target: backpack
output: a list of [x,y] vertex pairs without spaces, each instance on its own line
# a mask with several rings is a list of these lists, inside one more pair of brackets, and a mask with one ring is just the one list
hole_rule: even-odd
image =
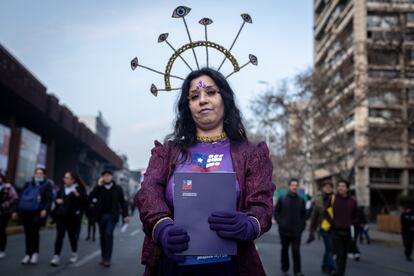
[[35,212],[40,210],[41,208],[41,194],[40,196],[41,189],[41,185],[32,185],[30,184],[22,193],[19,203],[18,208],[20,211],[27,212]]
[[[334,216],[333,211],[333,207],[335,200],[335,195],[332,195],[330,202],[330,203],[327,209],[326,208],[327,215],[329,215],[332,220]],[[321,223],[321,229],[326,232],[330,230],[332,226],[328,219],[324,218]]]

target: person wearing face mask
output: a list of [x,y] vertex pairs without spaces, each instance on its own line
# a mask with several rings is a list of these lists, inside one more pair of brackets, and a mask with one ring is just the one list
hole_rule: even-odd
[[15,209],[18,197],[15,189],[10,183],[9,184],[4,174],[0,173],[0,259],[6,258],[5,250],[7,241],[7,237],[6,228],[11,216]]
[[108,170],[104,170],[101,175],[101,177],[98,181],[98,183],[92,191],[90,195],[91,201],[96,204],[96,215],[99,228],[100,237],[101,255],[102,259],[100,264],[105,267],[109,267],[110,264],[113,246],[113,232],[121,214],[123,218],[123,223],[129,223],[128,210],[128,206],[125,200],[124,193],[121,187],[117,185],[113,179],[112,171]]
[[54,255],[50,263],[53,267],[59,265],[60,261],[60,255],[62,248],[64,236],[66,231],[68,232],[69,239],[72,251],[72,255],[70,259],[70,263],[76,263],[77,259],[78,230],[81,226],[81,214],[87,204],[87,197],[84,183],[77,173],[73,172],[66,172],[63,179],[64,185],[57,194],[55,202],[56,206],[53,212],[56,223],[56,230],[57,232],[54,250]]
[[[46,177],[46,171],[42,168],[37,168],[33,177],[32,180],[26,183],[22,191],[17,207],[17,211],[22,218],[24,229],[25,237],[26,253],[21,262],[23,264],[37,264],[39,255],[40,227],[45,225],[47,217],[51,207],[52,199],[52,184]],[[17,213],[14,213],[12,217],[17,218]]]

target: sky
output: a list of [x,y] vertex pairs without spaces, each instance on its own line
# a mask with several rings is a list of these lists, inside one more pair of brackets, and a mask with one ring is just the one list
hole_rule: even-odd
[[[229,48],[242,23],[241,13],[251,14],[253,24],[246,24],[231,52],[241,65],[247,62],[249,53],[258,57],[258,66],[249,65],[228,79],[236,95],[237,102],[246,120],[255,116],[249,109],[250,100],[266,89],[266,83],[271,85],[311,67],[313,58],[313,32],[312,1],[306,0],[285,1],[281,0],[257,1],[238,0],[182,1],[155,0],[151,1],[125,0],[121,1],[95,0],[82,1],[44,0],[2,0],[0,6],[0,43],[45,85],[49,93],[56,95],[60,101],[77,115],[96,115],[100,110],[111,128],[109,145],[115,152],[128,155],[130,169],[146,168],[154,140],[162,140],[172,129],[178,91],[162,92],[156,98],[148,91],[152,83],[163,89],[163,77],[141,68],[132,71],[129,64],[133,57],[138,57],[140,64],[163,71],[173,51],[164,43],[156,43],[160,33],[169,33],[168,40],[176,49],[189,42],[183,20],[170,17],[177,6],[183,5],[192,8],[186,19],[193,41],[204,40],[204,28],[197,22],[205,16],[214,20],[208,27],[208,39],[225,47]],[[172,74],[185,78],[190,71],[178,58],[173,67]],[[209,52],[209,65],[217,68],[224,57],[212,48]],[[197,48],[196,53],[201,66],[206,64],[205,48]],[[196,67],[192,51],[182,54],[192,67]],[[226,61],[221,71],[226,75],[232,71],[230,62]],[[172,80],[172,87],[180,87],[180,81]]]

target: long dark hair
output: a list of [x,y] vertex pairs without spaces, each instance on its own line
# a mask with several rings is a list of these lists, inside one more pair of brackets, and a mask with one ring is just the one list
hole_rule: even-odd
[[176,105],[176,118],[173,132],[165,137],[165,142],[172,140],[179,147],[183,159],[179,158],[181,162],[188,157],[188,149],[196,143],[196,126],[191,113],[189,106],[188,98],[191,81],[194,79],[204,75],[210,77],[216,84],[220,91],[224,106],[224,130],[231,141],[242,142],[247,140],[246,131],[242,121],[241,113],[235,103],[234,97],[234,93],[224,76],[219,72],[210,68],[203,68],[199,70],[193,71],[187,76],[182,85],[181,94]]

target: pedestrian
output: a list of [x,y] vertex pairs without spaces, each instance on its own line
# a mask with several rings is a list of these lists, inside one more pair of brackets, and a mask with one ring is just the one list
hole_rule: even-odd
[[405,256],[407,260],[411,262],[412,261],[412,257],[411,257],[413,249],[414,237],[414,209],[411,203],[410,206],[405,206],[403,213],[401,215],[401,230],[403,243],[405,252]]
[[286,195],[279,198],[276,204],[274,215],[279,227],[279,234],[281,242],[281,268],[283,275],[289,275],[289,247],[291,247],[293,262],[293,267],[294,275],[297,276],[303,275],[301,269],[301,258],[300,251],[301,237],[306,224],[306,204],[304,199],[298,195],[297,190],[299,186],[299,179],[291,179],[288,184],[288,192]]
[[6,256],[5,250],[7,241],[7,235],[6,230],[7,226],[12,214],[15,210],[18,197],[15,188],[9,183],[8,183],[7,179],[4,174],[0,173],[0,259],[4,259]]
[[69,171],[65,173],[63,178],[64,184],[57,194],[55,202],[56,206],[52,213],[56,224],[56,238],[54,248],[54,255],[49,265],[55,266],[59,265],[63,242],[66,231],[67,231],[72,251],[72,254],[69,262],[73,264],[77,261],[78,255],[77,256],[78,236],[78,230],[81,226],[81,215],[87,203],[87,198],[85,184],[76,172]]
[[127,201],[126,203],[122,188],[116,184],[113,178],[113,174],[111,170],[104,170],[101,175],[101,178],[93,190],[90,196],[94,202],[96,202],[97,219],[99,228],[100,236],[101,257],[102,257],[100,264],[105,267],[110,267],[111,263],[110,264],[113,247],[113,234],[120,215],[122,215],[124,224],[129,222]]
[[[334,200],[333,193],[333,183],[330,181],[325,181],[322,185],[322,189],[320,193],[315,200],[314,206],[312,211],[310,225],[310,234],[307,243],[309,243],[315,240],[315,233],[318,232],[323,241],[324,247],[324,253],[322,261],[322,272],[329,275],[336,275],[336,266],[333,257],[333,237],[332,226],[330,222],[332,218],[332,211],[328,212],[327,210],[327,206],[331,205],[331,201]],[[329,221],[327,218],[327,216],[331,217]]]
[[[203,68],[192,72],[185,78],[177,105],[176,123],[173,133],[166,137],[164,145],[156,141],[141,187],[135,198],[145,234],[141,261],[146,267],[145,275],[244,275],[264,276],[265,272],[253,241],[269,230],[271,226],[273,203],[272,197],[275,187],[272,181],[272,165],[266,143],[254,144],[248,141],[245,129],[243,125],[240,112],[235,103],[234,94],[228,82],[222,74],[210,68]],[[173,216],[174,205],[173,198],[175,172],[198,172],[213,173],[217,171],[234,172],[238,178],[235,184],[238,197],[237,211],[224,210],[219,212],[214,212],[206,219],[217,235],[227,240],[236,242],[238,246],[237,256],[178,256],[174,253],[183,252],[188,246],[189,237],[186,230],[176,225]],[[208,157],[212,154],[221,157],[213,166],[208,166]],[[189,260],[195,260],[192,265],[180,265]]]
[[[25,236],[25,242],[26,250],[25,255],[21,262],[23,264],[37,264],[39,256],[40,228],[46,224],[47,217],[50,211],[52,200],[52,183],[46,178],[46,172],[44,168],[36,168],[35,173],[31,181],[27,182],[24,186],[18,202],[17,209],[18,215],[22,218]],[[13,213],[13,217],[17,218],[17,213]]]
[[93,242],[95,242],[96,230],[96,221],[97,223],[96,215],[97,217],[96,210],[96,202],[93,202],[97,200],[95,199],[94,199],[89,196],[88,199],[88,205],[86,209],[87,225],[88,223],[87,230],[87,235],[86,239],[87,241],[91,239],[92,239]]
[[349,193],[350,183],[346,180],[339,180],[337,184],[337,192],[333,200],[329,201],[332,203],[333,211],[332,225],[333,227],[333,237],[334,251],[336,255],[337,276],[341,276],[345,275],[346,267],[347,255],[351,242],[351,226],[355,223],[357,215],[357,205],[355,200]]

